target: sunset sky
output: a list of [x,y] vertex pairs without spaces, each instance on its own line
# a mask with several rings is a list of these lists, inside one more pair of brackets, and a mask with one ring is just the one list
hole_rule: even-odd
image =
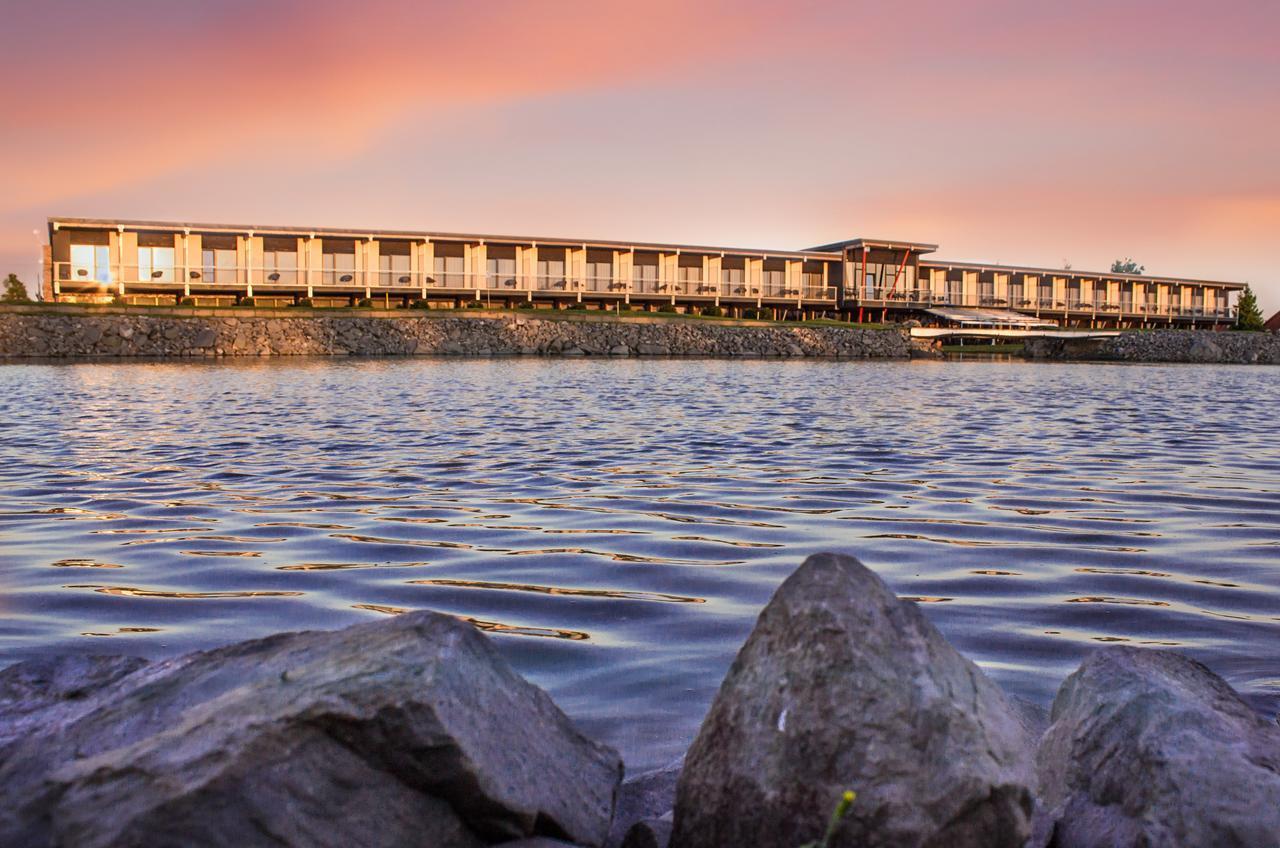
[[860,235],[937,242],[938,257],[1095,270],[1130,255],[1153,273],[1251,282],[1269,314],[1280,300],[1280,1],[1254,2],[795,2],[458,2],[287,0],[1,0],[0,269],[32,281],[48,215],[485,232],[796,248]]

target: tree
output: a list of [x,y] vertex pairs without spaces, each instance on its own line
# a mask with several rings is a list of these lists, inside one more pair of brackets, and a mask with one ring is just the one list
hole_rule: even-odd
[[1237,305],[1237,328],[1241,330],[1254,331],[1261,331],[1264,327],[1264,317],[1254,294],[1247,283],[1239,298]]
[[26,303],[30,301],[26,288],[23,282],[19,280],[15,273],[9,273],[5,282],[5,288],[3,296],[0,296],[0,302],[11,303]]
[[1138,275],[1144,274],[1145,266],[1140,265],[1131,258],[1126,257],[1124,260],[1114,260],[1111,267],[1111,273],[1118,273]]

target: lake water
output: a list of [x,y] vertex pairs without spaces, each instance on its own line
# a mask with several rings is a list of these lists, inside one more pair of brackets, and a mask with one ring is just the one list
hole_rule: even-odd
[[632,771],[665,763],[687,746],[738,647],[776,586],[808,554],[831,549],[855,554],[921,607],[950,639],[1011,691],[1046,703],[1086,651],[1106,643],[1176,647],[1210,665],[1261,710],[1280,710],[1280,368],[989,363],[613,360],[352,360],[231,362],[14,364],[0,368],[0,664],[56,652],[124,652],[156,657],[289,629],[331,628],[408,609],[432,608],[472,619],[491,634],[519,670],[544,687],[591,734],[620,748]]

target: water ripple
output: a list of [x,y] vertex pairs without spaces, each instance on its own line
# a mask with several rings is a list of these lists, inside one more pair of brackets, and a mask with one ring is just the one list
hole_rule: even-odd
[[1260,709],[1280,710],[1280,454],[1273,419],[1280,393],[1276,369],[1258,367],[794,362],[352,360],[230,363],[97,363],[0,365],[0,664],[53,652],[113,650],[158,657],[287,629],[325,628],[421,608],[434,608],[486,629],[517,668],[548,689],[588,732],[621,749],[632,769],[666,763],[686,747],[726,669],[769,595],[804,556],[826,549],[857,553],[1008,689],[1044,703],[1085,652],[1102,644],[1177,647],[1219,671]]

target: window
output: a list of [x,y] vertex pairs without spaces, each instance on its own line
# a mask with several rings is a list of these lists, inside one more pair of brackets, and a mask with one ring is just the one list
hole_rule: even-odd
[[1053,306],[1053,281],[1050,279],[1040,278],[1037,287],[1037,297],[1041,306]]
[[434,281],[441,286],[458,288],[464,286],[465,270],[465,261],[463,255],[443,255],[438,253],[434,256],[433,267]]
[[722,267],[721,272],[722,293],[733,295],[742,295],[747,293],[744,277],[744,268],[732,268]]
[[952,305],[961,305],[963,302],[963,280],[959,278],[950,278],[946,279],[947,299],[948,303]]
[[655,292],[657,288],[658,268],[656,264],[634,263],[633,268],[632,279],[635,290],[642,292]]
[[701,266],[680,266],[678,269],[678,280],[680,284],[679,289],[685,293],[701,293],[702,281],[702,270]]
[[235,284],[237,273],[236,263],[237,259],[237,252],[233,249],[207,249],[202,251],[203,278],[207,282],[219,284]]
[[322,257],[322,283],[326,285],[352,285],[355,281],[355,261],[354,252],[325,252]]
[[1182,303],[1182,290],[1180,286],[1171,286],[1168,287],[1168,306],[1170,311],[1176,313],[1180,311]]
[[71,244],[70,279],[77,281],[94,281],[104,283],[112,282],[114,278],[110,270],[109,255],[109,247],[104,245]]
[[586,265],[586,272],[589,288],[594,291],[605,291],[614,289],[612,260],[603,260],[589,261]]
[[263,263],[264,279],[265,283],[286,284],[293,284],[297,282],[297,251],[275,250],[266,250],[263,254]]
[[1133,303],[1133,283],[1129,282],[1121,282],[1119,292],[1120,308],[1124,311],[1132,311]]
[[802,285],[807,296],[825,296],[823,290],[823,274],[819,271],[804,271],[802,274]]
[[516,284],[516,266],[514,258],[488,257],[486,263],[487,288],[514,288]]
[[379,271],[375,284],[381,286],[405,286],[411,284],[410,269],[410,257],[406,254],[379,254]]
[[1204,293],[1204,289],[1201,287],[1194,287],[1192,290],[1192,310],[1203,311],[1205,302]]
[[565,275],[565,261],[561,260],[538,259],[537,266],[538,289],[568,289],[568,282]]
[[1151,312],[1155,312],[1158,307],[1158,293],[1156,285],[1145,285],[1145,295],[1146,311]]
[[785,288],[785,270],[769,270],[767,269],[762,271],[762,288],[765,296],[781,296]]
[[138,281],[174,282],[174,247],[138,247]]
[[1008,298],[1010,306],[1015,307],[1026,306],[1024,294],[1024,282],[1021,280],[1015,281],[1011,279],[1008,284]]
[[1067,307],[1073,309],[1079,307],[1081,302],[1081,282],[1078,280],[1069,280],[1067,284]]
[[981,305],[989,305],[995,300],[994,287],[994,278],[985,278],[980,273],[978,283],[978,287],[979,301]]
[[1095,308],[1100,308],[1106,306],[1109,302],[1109,293],[1107,284],[1099,282],[1094,285],[1094,290],[1093,301]]

